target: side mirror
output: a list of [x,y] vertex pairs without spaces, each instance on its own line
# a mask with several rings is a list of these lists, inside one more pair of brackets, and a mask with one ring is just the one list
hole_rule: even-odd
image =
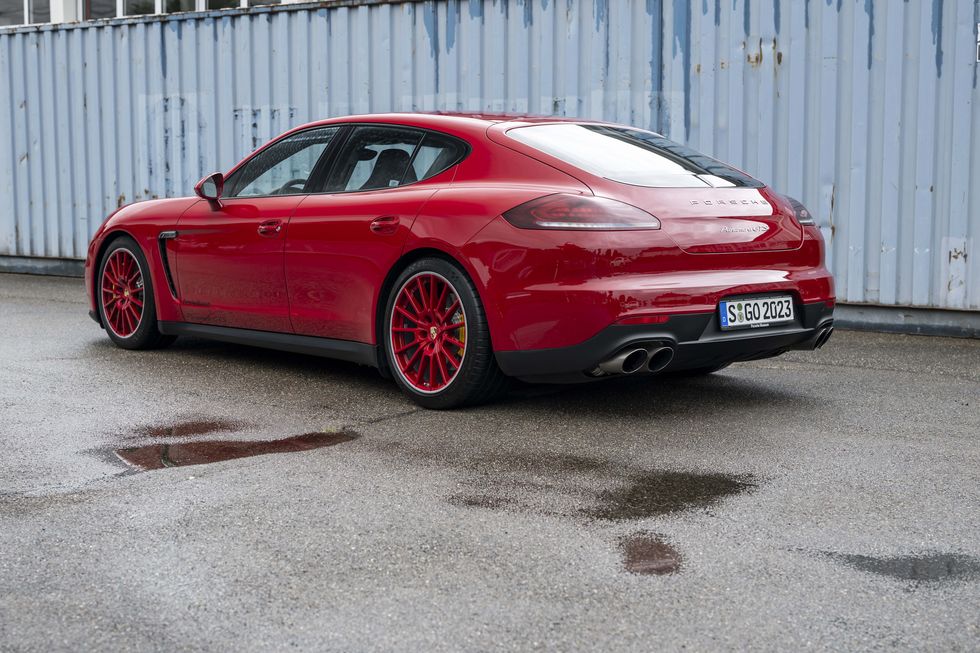
[[223,189],[224,181],[222,172],[215,172],[203,178],[196,184],[194,188],[196,195],[213,203],[219,202]]

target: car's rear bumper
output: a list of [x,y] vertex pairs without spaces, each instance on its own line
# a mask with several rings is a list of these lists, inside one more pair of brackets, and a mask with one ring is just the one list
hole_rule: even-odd
[[710,312],[674,315],[664,324],[634,325],[612,325],[578,345],[547,349],[500,351],[495,353],[498,363],[505,374],[530,381],[545,382],[580,382],[595,379],[589,373],[601,362],[632,346],[666,345],[673,348],[673,359],[662,372],[711,367],[728,363],[770,357],[792,349],[813,349],[833,322],[833,301],[797,304],[797,316],[793,323],[770,327],[727,332],[720,331],[716,312]]

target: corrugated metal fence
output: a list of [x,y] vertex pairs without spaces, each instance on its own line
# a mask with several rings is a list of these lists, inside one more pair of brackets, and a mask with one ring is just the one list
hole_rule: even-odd
[[91,234],[106,214],[124,202],[188,193],[203,173],[229,167],[253,148],[291,126],[320,117],[390,110],[477,110],[541,113],[604,119],[650,127],[741,167],[804,201],[818,217],[827,238],[841,301],[980,310],[980,102],[975,61],[980,0],[524,0],[451,0],[447,2],[330,2],[0,31],[0,256],[82,257]]

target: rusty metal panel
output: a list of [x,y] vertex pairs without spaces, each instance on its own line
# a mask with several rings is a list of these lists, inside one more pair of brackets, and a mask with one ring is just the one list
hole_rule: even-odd
[[360,1],[289,5],[0,30],[0,255],[75,258],[84,256],[86,243],[103,218],[123,202],[189,193],[197,178],[214,169],[227,169],[254,148],[293,125],[323,117],[367,112],[449,110],[528,112],[612,120],[652,128],[741,167],[805,202],[820,219],[842,302],[980,310],[980,258],[974,250],[980,236],[980,119],[975,56],[980,0],[460,0],[401,2]]

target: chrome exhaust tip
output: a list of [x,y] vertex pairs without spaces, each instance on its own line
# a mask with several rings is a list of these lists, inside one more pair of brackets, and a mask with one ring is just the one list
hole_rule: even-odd
[[646,349],[639,348],[633,349],[625,349],[614,356],[602,362],[598,365],[598,369],[608,374],[632,374],[642,369],[647,360],[649,355]]
[[674,354],[674,349],[670,347],[656,347],[649,351],[649,356],[647,368],[649,372],[654,373],[661,371],[669,365],[673,358]]

